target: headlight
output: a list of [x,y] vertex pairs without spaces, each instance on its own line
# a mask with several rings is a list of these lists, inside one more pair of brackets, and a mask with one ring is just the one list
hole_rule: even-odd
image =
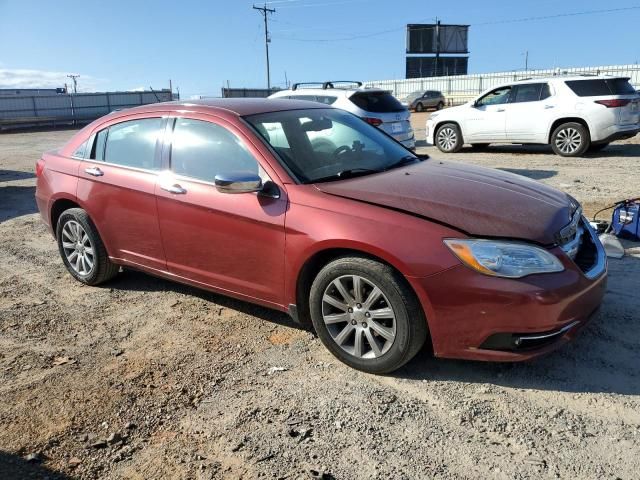
[[558,258],[544,249],[534,246],[515,242],[471,239],[445,239],[444,242],[453,253],[467,266],[478,272],[486,275],[511,278],[520,278],[532,274],[558,272],[565,269]]

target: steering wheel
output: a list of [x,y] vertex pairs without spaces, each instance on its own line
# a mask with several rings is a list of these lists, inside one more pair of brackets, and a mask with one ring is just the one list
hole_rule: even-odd
[[342,145],[334,150],[333,155],[336,158],[343,154],[352,152],[353,151],[350,147],[346,145]]

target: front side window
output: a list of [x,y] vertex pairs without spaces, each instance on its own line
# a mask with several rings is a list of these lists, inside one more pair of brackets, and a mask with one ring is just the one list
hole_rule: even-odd
[[185,118],[177,118],[174,128],[171,147],[171,169],[175,174],[213,183],[216,175],[234,172],[246,172],[259,173],[258,163],[239,138],[222,126],[210,122]]
[[273,112],[244,117],[275,150],[284,164],[301,182],[306,183],[335,180],[352,176],[379,172],[406,163],[418,162],[418,158],[379,130],[352,114],[336,109],[310,109]]
[[507,102],[509,98],[511,91],[511,87],[501,87],[490,92],[478,100],[476,106],[496,105],[503,104]]
[[159,166],[156,161],[156,148],[162,134],[162,118],[149,118],[129,121],[115,124],[99,132],[96,136],[91,155],[92,159],[123,166],[151,170],[158,170]]

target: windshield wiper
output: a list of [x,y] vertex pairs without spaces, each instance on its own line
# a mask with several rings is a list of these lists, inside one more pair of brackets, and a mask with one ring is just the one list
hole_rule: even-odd
[[418,162],[422,161],[420,158],[413,155],[407,155],[396,162],[386,167],[384,170],[385,171],[411,164],[412,164],[417,161]]
[[334,174],[319,178],[311,180],[306,183],[315,183],[333,180],[339,180],[356,177],[357,176],[383,172],[385,170],[362,168],[354,168],[343,170]]

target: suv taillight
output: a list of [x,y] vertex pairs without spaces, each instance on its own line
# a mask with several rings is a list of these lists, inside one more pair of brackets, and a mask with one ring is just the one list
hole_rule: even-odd
[[39,177],[44,169],[45,165],[45,162],[42,158],[38,160],[35,167],[35,171],[36,177]]
[[382,124],[383,122],[380,118],[367,117],[362,118],[368,123],[371,125],[376,126],[376,127]]
[[598,100],[594,102],[603,105],[608,108],[612,108],[621,107],[625,106],[630,103],[631,99],[612,99],[608,100]]

